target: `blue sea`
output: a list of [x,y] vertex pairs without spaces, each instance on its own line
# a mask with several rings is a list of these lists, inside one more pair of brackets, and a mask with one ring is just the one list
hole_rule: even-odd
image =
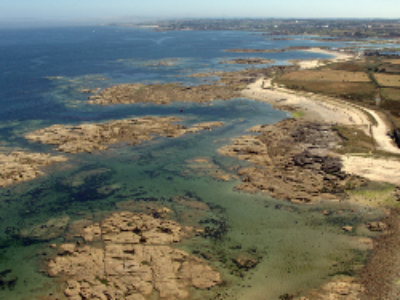
[[[287,59],[324,58],[328,56],[298,51],[258,54],[225,53],[224,49],[239,48],[272,49],[293,46],[320,46],[341,47],[340,43],[326,43],[309,40],[272,41],[257,33],[230,31],[190,31],[154,32],[149,30],[120,27],[84,27],[0,30],[0,147],[6,151],[17,149],[55,154],[52,146],[28,142],[24,137],[25,133],[55,124],[78,124],[90,122],[100,122],[137,116],[179,116],[184,124],[208,121],[223,121],[225,126],[208,132],[171,139],[161,138],[137,146],[117,145],[106,151],[93,154],[67,154],[68,161],[45,169],[45,175],[31,181],[0,189],[0,299],[50,299],[63,290],[63,283],[48,276],[43,270],[49,255],[49,244],[62,244],[65,240],[64,235],[50,240],[35,241],[24,238],[18,233],[54,218],[69,217],[71,223],[89,216],[94,219],[118,209],[125,201],[165,202],[177,195],[190,195],[219,209],[211,211],[210,219],[224,220],[226,231],[221,238],[189,241],[177,246],[194,255],[202,248],[229,256],[238,244],[245,251],[256,251],[260,258],[260,263],[242,278],[232,274],[224,261],[210,261],[221,273],[226,285],[207,291],[205,298],[214,299],[218,293],[225,293],[225,299],[275,299],[284,294],[303,294],[329,280],[332,275],[332,265],[337,264],[345,270],[348,265],[363,261],[369,252],[353,248],[351,240],[355,235],[366,236],[366,232],[357,232],[350,236],[341,230],[344,225],[357,226],[382,216],[379,210],[349,204],[327,203],[305,206],[294,205],[265,195],[240,193],[234,190],[240,179],[222,183],[204,173],[187,172],[193,159],[200,157],[210,159],[214,168],[228,172],[233,167],[245,163],[218,154],[217,149],[229,143],[232,138],[247,134],[246,130],[257,124],[272,124],[291,116],[289,113],[275,110],[268,104],[248,99],[214,100],[212,104],[176,103],[158,106],[147,104],[100,106],[87,104],[87,95],[78,90],[104,88],[117,84],[138,82],[147,83],[180,82],[187,85],[204,84],[204,78],[186,77],[199,72],[240,70],[245,66],[219,64],[223,59],[245,57],[261,57],[275,60],[275,64],[286,64]],[[156,61],[176,59],[171,66],[154,65]],[[328,218],[320,214],[323,209],[341,213]],[[185,223],[184,212],[176,213],[176,218]],[[112,187],[110,193],[100,193],[102,187]],[[4,279],[16,279],[10,284],[3,284]],[[184,114],[180,114],[180,107],[184,108]]]

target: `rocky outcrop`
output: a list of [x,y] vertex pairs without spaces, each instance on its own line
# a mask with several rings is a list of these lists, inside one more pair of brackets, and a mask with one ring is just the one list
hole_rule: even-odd
[[[65,295],[70,299],[189,299],[191,288],[206,289],[213,287],[221,282],[220,274],[209,266],[201,259],[194,257],[183,251],[173,248],[170,244],[179,242],[185,237],[193,233],[193,229],[188,227],[182,227],[175,222],[163,219],[158,219],[148,215],[124,212],[116,213],[99,223],[95,223],[89,226],[77,226],[84,229],[79,234],[87,243],[81,246],[74,244],[65,244],[58,246],[58,254],[47,265],[49,275],[60,279],[66,282]],[[95,242],[101,240],[105,243],[100,248]]]
[[275,62],[274,60],[259,58],[238,58],[240,59],[236,59],[228,60],[220,62],[222,64],[270,64]]
[[63,156],[52,156],[48,154],[36,153],[30,153],[22,151],[15,151],[8,154],[0,154],[0,187],[4,187],[12,184],[33,179],[44,174],[40,169],[40,167],[48,166],[58,162],[62,162],[68,160]]
[[201,130],[211,130],[211,128],[223,126],[223,122],[209,122],[197,124],[190,128],[174,123],[180,120],[173,117],[144,117],[142,118],[137,118],[113,121],[108,123],[92,124],[84,124],[76,126],[60,125],[54,125],[25,135],[26,138],[32,141],[48,144],[57,145],[57,150],[68,153],[87,152],[99,151],[107,149],[109,145],[124,142],[132,145],[142,143],[140,142],[151,140],[157,136],[174,137],[180,136],[188,132],[190,133],[197,132]]
[[110,87],[96,94],[89,97],[89,103],[94,104],[108,105],[113,104],[143,103],[166,104],[177,101],[184,102],[209,102],[216,99],[225,100],[240,97],[240,90],[234,87],[218,85],[210,85],[184,86],[178,83],[160,84],[153,84],[147,85],[139,83],[133,84],[123,84]]
[[244,136],[234,140],[232,144],[218,149],[221,154],[234,157],[251,162],[255,166],[239,169],[237,173],[242,177],[243,184],[235,187],[239,190],[250,192],[262,191],[280,199],[285,199],[295,203],[307,203],[322,199],[337,199],[334,194],[342,191],[346,188],[359,184],[361,179],[349,175],[342,171],[342,165],[338,157],[332,156],[331,150],[335,148],[340,139],[330,127],[325,125],[291,119],[287,119],[274,125],[263,125],[254,127],[249,131],[261,134],[257,136]]

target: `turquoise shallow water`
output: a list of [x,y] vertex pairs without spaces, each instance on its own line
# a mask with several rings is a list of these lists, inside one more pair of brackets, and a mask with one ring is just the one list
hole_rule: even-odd
[[[313,287],[326,280],[333,271],[331,267],[334,262],[343,262],[343,266],[353,259],[355,251],[351,243],[351,237],[342,232],[341,227],[345,225],[360,226],[365,222],[379,217],[381,212],[356,206],[324,203],[311,206],[298,206],[263,195],[251,195],[234,191],[234,187],[240,181],[220,182],[205,174],[181,173],[190,168],[190,159],[207,156],[216,168],[230,172],[229,168],[240,163],[235,159],[217,155],[217,149],[228,143],[231,138],[242,134],[253,125],[263,123],[273,123],[285,117],[286,113],[273,110],[266,104],[244,99],[227,101],[215,101],[212,107],[213,113],[201,113],[211,109],[208,105],[189,105],[199,113],[178,115],[186,122],[196,122],[212,120],[223,120],[226,126],[207,132],[183,136],[176,139],[160,138],[137,147],[118,145],[112,149],[101,153],[67,155],[71,159],[62,166],[53,167],[48,176],[3,190],[0,199],[0,217],[2,221],[0,226],[1,264],[2,270],[12,270],[12,274],[19,277],[13,290],[7,289],[0,292],[11,299],[27,299],[28,295],[50,293],[55,286],[50,279],[38,272],[41,260],[46,257],[43,253],[50,243],[60,243],[64,240],[60,238],[51,241],[31,243],[14,235],[20,229],[29,228],[53,218],[69,216],[74,220],[98,213],[116,210],[119,203],[131,200],[142,200],[163,203],[175,195],[194,195],[200,200],[220,208],[214,217],[224,221],[226,231],[216,239],[196,238],[185,242],[181,247],[191,253],[208,252],[216,257],[211,263],[220,269],[228,284],[222,289],[229,299],[275,299],[283,293],[293,293]],[[235,251],[242,252],[255,251],[260,258],[259,265],[242,277],[230,274],[232,266],[223,259],[234,255]],[[339,216],[325,217],[320,213],[324,209],[345,212]],[[97,189],[111,185],[115,189],[108,195],[103,194]],[[183,215],[176,217],[178,221],[188,222]],[[44,150],[50,150],[50,146],[39,146]],[[233,250],[239,246],[241,250]]]
[[[329,279],[332,274],[348,271],[352,263],[361,263],[368,253],[356,249],[353,239],[370,234],[358,229],[354,234],[344,233],[341,228],[346,224],[360,229],[365,221],[380,219],[381,211],[348,204],[325,203],[309,206],[298,206],[260,194],[251,195],[234,191],[238,178],[227,182],[217,181],[205,171],[197,172],[190,160],[200,157],[209,159],[212,170],[234,174],[230,167],[245,163],[218,154],[217,149],[255,125],[275,123],[291,115],[273,109],[267,104],[245,99],[212,102],[207,104],[175,103],[167,106],[141,105],[129,105],[102,107],[86,104],[87,94],[78,93],[79,88],[103,88],[116,83],[181,81],[187,84],[197,84],[200,80],[175,76],[216,69],[226,69],[218,63],[221,57],[238,57],[221,50],[229,48],[273,48],[307,44],[311,41],[265,41],[263,37],[241,32],[183,32],[159,33],[111,28],[71,28],[67,29],[33,31],[1,31],[1,54],[7,58],[0,91],[0,135],[3,146],[24,148],[34,151],[54,153],[51,146],[29,143],[23,137],[23,133],[54,124],[75,124],[149,115],[174,115],[182,118],[182,125],[208,121],[223,121],[225,126],[211,131],[185,135],[175,139],[160,138],[137,146],[117,145],[101,153],[68,155],[69,161],[46,169],[46,175],[35,180],[0,190],[0,274],[7,271],[9,278],[16,278],[15,284],[0,290],[0,299],[29,299],[53,293],[60,285],[42,273],[44,259],[48,256],[49,243],[63,243],[63,237],[41,242],[31,242],[18,236],[19,230],[29,228],[55,218],[69,216],[72,221],[91,216],[98,219],[108,212],[121,209],[121,203],[128,201],[153,203],[170,204],[170,198],[177,195],[187,195],[210,205],[213,209],[203,217],[189,218],[184,210],[176,210],[173,218],[184,224],[210,227],[219,234],[204,238],[199,237],[186,241],[178,246],[195,255],[207,252],[212,258],[209,263],[220,269],[226,284],[203,294],[204,298],[213,298],[216,293],[223,293],[227,299],[276,299],[284,293],[304,292]],[[255,256],[261,261],[255,268],[243,274],[232,274],[232,256],[245,253]],[[145,67],[140,63],[169,57],[181,58],[174,67]],[[281,54],[261,55],[281,62],[287,59],[316,57],[310,53],[295,52]],[[333,211],[328,218],[320,213],[325,209]],[[49,76],[63,76],[58,79],[48,79]],[[234,70],[244,66],[229,66]],[[183,106],[184,114],[178,113]]]

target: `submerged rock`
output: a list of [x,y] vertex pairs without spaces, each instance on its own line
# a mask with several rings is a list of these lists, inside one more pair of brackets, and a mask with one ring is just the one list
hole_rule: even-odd
[[8,269],[9,270],[0,271],[0,290],[6,290],[4,289],[13,290],[17,282],[18,279],[19,278],[12,274],[12,270]]
[[51,219],[44,223],[38,225],[32,228],[21,229],[19,232],[19,238],[24,239],[42,241],[51,240],[60,236],[64,233],[67,227],[70,218],[67,216],[59,218]]

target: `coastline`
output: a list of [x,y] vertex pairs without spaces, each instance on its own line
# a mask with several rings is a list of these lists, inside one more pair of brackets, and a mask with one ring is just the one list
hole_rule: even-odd
[[331,63],[345,61],[350,59],[354,57],[354,55],[349,53],[330,50],[319,48],[312,48],[308,49],[300,50],[303,51],[318,54],[331,55],[335,57],[328,59],[318,59],[296,60],[288,60],[287,62],[291,63],[300,67],[300,69],[312,69],[320,67],[326,65],[325,61],[329,61]]
[[[244,90],[243,95],[246,94],[246,98],[254,98],[254,95],[260,94],[260,98],[266,97],[267,99],[262,100],[262,101],[274,104],[279,109],[297,112],[301,112],[303,119],[318,122],[327,122],[331,125],[338,123],[348,125],[357,126],[368,133],[368,129],[371,124],[367,113],[353,105],[342,103],[336,100],[325,98],[322,102],[314,98],[324,98],[316,95],[300,95],[297,93],[277,87],[273,87],[270,80],[265,89],[260,88],[262,84],[262,78],[253,83],[247,87],[252,87],[248,90]],[[268,97],[264,96],[264,91],[269,92]],[[383,172],[381,176],[387,176],[387,173]],[[371,167],[372,171],[375,170],[375,167]],[[320,49],[326,53],[328,51]],[[366,171],[360,171],[364,174]],[[396,178],[395,173],[394,174],[393,178]],[[383,141],[387,141],[387,139],[383,139]],[[395,168],[392,171],[395,172]]]
[[[347,102],[323,96],[307,93],[300,94],[280,87],[272,86],[271,79],[267,80],[260,79],[250,85],[241,93],[246,97],[254,98],[256,100],[273,104],[276,108],[286,110],[298,111],[302,114],[302,118],[306,120],[326,123],[332,126],[337,124],[356,127],[374,139],[379,149],[385,152],[398,155],[400,154],[400,149],[395,146],[390,138],[386,134],[389,130],[385,121],[375,112],[369,109]],[[393,158],[378,158],[362,156],[356,153],[352,154],[341,155],[345,170],[350,173],[368,178],[375,181],[384,181],[396,184],[400,184],[399,180],[396,175],[396,170],[400,170],[400,161]],[[374,122],[370,121],[372,116]],[[264,81],[264,89],[262,87]]]
[[[328,124],[332,127],[336,125],[352,126],[358,128],[372,138],[378,148],[392,156],[382,158],[369,155],[354,153],[347,153],[343,155],[333,154],[340,157],[344,172],[360,176],[375,182],[387,182],[396,186],[400,186],[400,180],[397,175],[400,168],[400,159],[392,155],[400,155],[400,150],[386,134],[390,129],[385,119],[375,111],[358,105],[325,96],[311,93],[300,93],[289,90],[281,86],[274,86],[271,79],[260,78],[254,83],[248,85],[246,89],[242,91],[243,96],[259,101],[270,103],[279,109],[297,113],[303,120]],[[399,295],[399,289],[396,283],[400,275],[400,271],[398,255],[399,225],[398,209],[386,210],[385,203],[380,198],[361,201],[361,205],[382,207],[387,216],[380,224],[391,230],[383,230],[381,235],[373,241],[372,254],[360,272],[355,276],[342,276],[336,277],[319,288],[311,291],[306,297],[297,297],[289,299],[305,300],[314,299],[343,299],[376,299],[384,295],[390,298]],[[302,69],[313,69],[329,63],[346,61],[356,57],[350,54],[316,48],[303,51],[333,55],[334,58],[327,60],[308,60],[288,61]]]

